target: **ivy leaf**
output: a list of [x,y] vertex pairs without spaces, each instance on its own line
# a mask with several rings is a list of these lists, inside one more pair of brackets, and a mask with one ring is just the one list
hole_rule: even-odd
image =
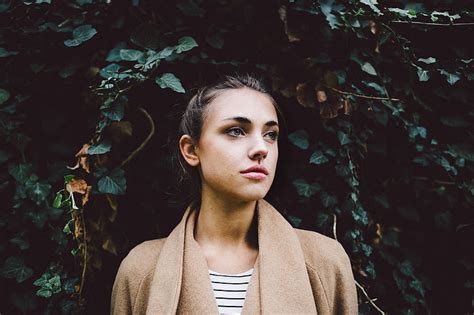
[[120,97],[112,103],[101,106],[101,113],[106,117],[113,121],[118,121],[122,120],[124,116],[125,106],[127,99],[127,98],[123,96],[121,97]]
[[327,21],[332,29],[338,29],[338,26],[342,25],[338,22],[338,21],[335,15],[331,13],[333,9],[334,1],[335,0],[320,0],[319,2],[320,4],[320,8],[322,12],[325,16]]
[[427,57],[429,58],[419,58],[418,61],[428,64],[432,64],[436,62],[436,58],[432,57]]
[[418,74],[419,81],[424,82],[428,81],[430,77],[428,71],[423,69],[420,67],[418,67],[417,72],[417,76]]
[[383,15],[383,14],[380,10],[376,5],[378,4],[376,0],[360,0],[360,2],[368,6],[372,9],[372,11],[379,15]]
[[365,72],[373,76],[376,76],[377,74],[377,73],[374,67],[368,62],[366,62],[362,64],[361,69]]
[[183,37],[178,40],[178,44],[175,48],[176,53],[180,53],[188,51],[195,47],[198,47],[198,45],[196,41],[191,37],[190,36],[187,36]]
[[438,69],[438,70],[442,75],[446,76],[447,80],[447,81],[450,85],[454,85],[456,82],[460,80],[460,76],[454,73],[450,73],[443,69]]
[[413,277],[414,273],[414,269],[413,266],[410,261],[406,260],[405,259],[402,263],[398,264],[398,267],[401,272],[407,276]]
[[120,56],[121,60],[128,61],[136,61],[143,56],[143,52],[138,50],[130,49],[121,49],[119,55],[120,53]]
[[126,189],[126,180],[124,176],[124,172],[121,168],[116,168],[106,175],[101,178],[98,182],[98,190],[102,193],[107,193],[115,195],[121,195],[125,193]]
[[468,143],[461,143],[457,144],[451,144],[453,145],[448,144],[448,153],[452,156],[457,158],[461,158],[469,161],[474,162],[474,146]]
[[320,151],[316,151],[311,155],[310,159],[310,163],[312,164],[316,164],[318,165],[323,164],[329,161],[327,157],[323,154],[324,153]]
[[56,268],[50,267],[40,278],[34,281],[33,285],[41,287],[36,294],[41,297],[50,298],[54,294],[61,292],[61,280],[60,276],[57,272]]
[[0,104],[2,104],[6,102],[10,97],[10,93],[7,90],[0,88]]
[[304,179],[294,179],[293,184],[297,190],[298,195],[301,196],[306,197],[310,197],[314,195],[315,193],[321,189],[320,185],[317,183],[308,184]]
[[350,143],[352,142],[348,135],[345,133],[339,130],[338,132],[337,130],[337,136],[339,141],[341,145],[345,145]]
[[74,29],[72,33],[73,37],[74,38],[70,39],[64,41],[65,46],[70,47],[79,46],[79,45],[95,36],[97,33],[96,29],[94,28],[90,25],[83,25]]
[[298,130],[288,135],[288,139],[291,140],[289,141],[299,148],[305,150],[309,147],[309,143],[308,138],[309,137],[308,133],[304,130]]
[[106,58],[106,61],[109,62],[118,62],[122,60],[121,55],[121,50],[125,49],[127,46],[125,42],[120,42],[112,49],[111,49]]
[[29,196],[31,200],[35,201],[37,205],[41,204],[47,197],[51,189],[51,185],[47,183],[36,182],[32,183],[27,182],[26,185],[27,191]]
[[12,279],[16,279],[17,283],[21,283],[30,278],[33,274],[33,269],[26,267],[23,261],[20,257],[12,256],[7,258],[4,265],[0,268],[0,273],[2,277]]
[[100,143],[95,145],[90,146],[87,152],[89,155],[93,155],[102,154],[109,152],[111,149],[111,143],[108,141],[104,141]]
[[108,79],[116,77],[118,77],[119,72],[118,71],[120,70],[121,66],[115,63],[113,63],[101,69],[99,73],[102,78]]
[[29,248],[30,248],[30,244],[28,240],[24,237],[24,233],[20,233],[22,234],[18,234],[14,237],[10,239],[10,243],[17,245],[20,249],[21,250],[25,250]]
[[185,93],[185,91],[180,81],[174,74],[170,73],[165,73],[160,77],[156,77],[155,82],[162,88],[170,88],[176,92],[181,93]]
[[27,181],[30,176],[33,172],[33,166],[30,164],[12,164],[10,165],[9,166],[9,174],[15,178],[18,182],[23,183]]
[[337,197],[324,191],[320,193],[320,199],[323,206],[327,208],[337,204],[337,200],[338,201]]

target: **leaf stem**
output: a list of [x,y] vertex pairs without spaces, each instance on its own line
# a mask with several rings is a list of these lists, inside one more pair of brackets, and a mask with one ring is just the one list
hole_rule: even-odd
[[145,140],[141,143],[139,147],[132,152],[120,165],[120,167],[122,167],[126,165],[131,160],[142,150],[149,141],[154,134],[155,132],[155,126],[154,122],[152,118],[144,108],[140,107],[138,107],[138,111],[139,109],[146,117],[150,125],[150,131],[148,135]]
[[394,98],[384,97],[380,97],[364,95],[340,90],[333,87],[328,87],[332,90],[340,94],[347,95],[351,95],[360,98],[376,100],[385,100],[396,101],[400,101],[400,99]]
[[448,24],[444,23],[438,23],[424,22],[410,21],[394,20],[396,21],[391,21],[391,23],[402,24],[424,25],[429,26],[474,26],[474,23],[467,22],[463,23],[452,23]]

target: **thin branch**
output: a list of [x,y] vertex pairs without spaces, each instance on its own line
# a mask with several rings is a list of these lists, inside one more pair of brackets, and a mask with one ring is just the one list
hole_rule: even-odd
[[83,207],[80,212],[81,212],[81,219],[83,231],[83,243],[82,243],[84,247],[83,262],[83,268],[81,278],[81,282],[79,294],[79,299],[80,301],[82,297],[82,293],[85,281],[87,268],[88,253],[86,234],[86,226],[84,218],[83,209]]
[[379,100],[385,100],[396,101],[400,101],[400,99],[384,97],[369,96],[365,95],[348,92],[337,89],[333,87],[328,87],[332,90],[340,94],[347,95],[351,95],[357,97],[366,99]]
[[[363,293],[367,299],[367,300],[380,314],[385,315],[385,312],[378,307],[374,302],[374,301],[378,299],[371,299],[363,287],[354,279],[354,281],[356,285]],[[333,214],[334,219],[333,224],[333,231],[334,237],[337,241],[337,236],[336,231],[337,223],[336,216],[337,215]]]
[[355,280],[354,281],[357,286],[363,293],[366,297],[368,301],[375,309],[383,315],[386,313],[378,307],[368,295],[364,288]]
[[[455,182],[439,180],[433,180],[433,182],[444,185],[456,185],[456,183]],[[419,180],[431,180],[431,179],[427,177],[416,176],[411,178]]]
[[155,125],[153,120],[146,110],[141,107],[137,107],[146,117],[150,124],[150,131],[146,139],[142,142],[140,146],[136,149],[123,161],[122,162],[120,166],[121,167],[125,166],[131,160],[142,150],[149,141],[154,134],[155,132]]
[[465,22],[463,23],[450,23],[452,24],[440,23],[422,22],[412,21],[408,21],[394,20],[396,21],[391,21],[391,23],[402,24],[424,25],[429,26],[474,26],[474,23]]

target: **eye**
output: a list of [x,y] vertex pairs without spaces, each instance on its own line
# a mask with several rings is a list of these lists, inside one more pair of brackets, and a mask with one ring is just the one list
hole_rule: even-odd
[[236,137],[243,136],[245,133],[242,128],[236,127],[235,127],[227,130],[226,133],[231,136]]
[[272,140],[277,140],[278,136],[278,132],[274,131],[272,131],[265,134],[265,136],[267,136]]

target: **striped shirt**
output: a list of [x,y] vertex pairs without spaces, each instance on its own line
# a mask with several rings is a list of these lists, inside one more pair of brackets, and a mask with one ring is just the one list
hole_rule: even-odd
[[225,274],[216,272],[209,270],[212,286],[214,294],[220,314],[240,314],[242,310],[244,303],[247,290],[254,268],[253,268],[245,272],[238,274]]

